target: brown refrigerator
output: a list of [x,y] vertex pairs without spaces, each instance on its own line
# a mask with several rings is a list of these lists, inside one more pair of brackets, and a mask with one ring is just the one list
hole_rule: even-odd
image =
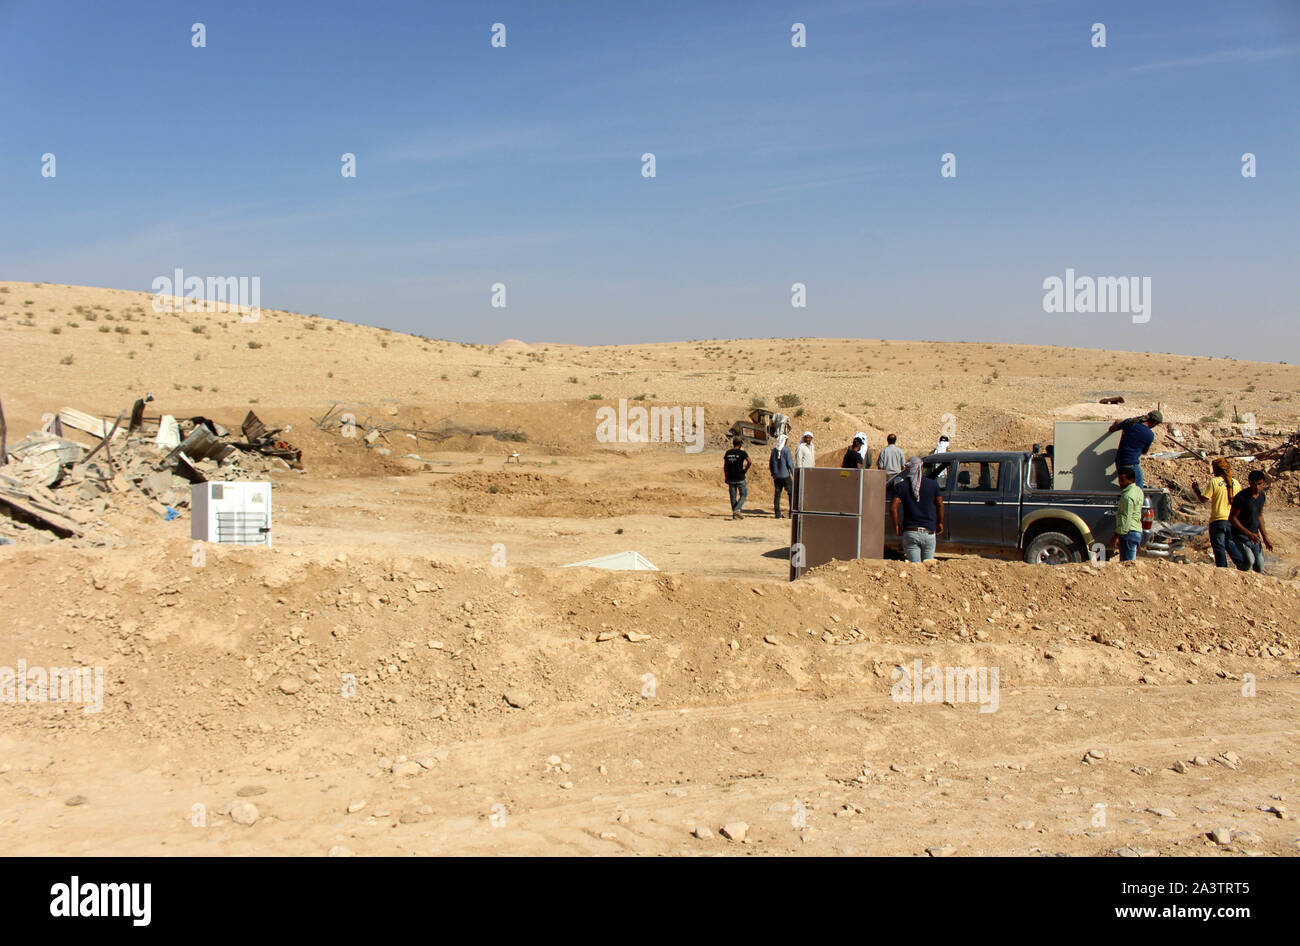
[[835,559],[844,561],[860,558],[884,558],[885,487],[887,475],[884,471],[832,468],[806,467],[796,470],[794,475],[790,579],[795,580],[806,570]]

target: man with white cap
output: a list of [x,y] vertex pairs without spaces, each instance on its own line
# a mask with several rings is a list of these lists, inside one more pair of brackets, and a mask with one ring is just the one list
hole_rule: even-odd
[[811,431],[805,431],[796,450],[795,463],[796,468],[815,467],[815,451],[813,443],[814,438]]
[[786,493],[788,509],[792,509],[792,480],[794,462],[787,444],[786,434],[781,434],[771,452],[769,459],[769,469],[774,485],[774,493],[775,519],[781,519],[781,496],[783,489]]
[[857,449],[863,460],[862,469],[870,469],[872,464],[872,454],[869,448],[868,438],[866,433],[860,431],[855,434],[854,442],[861,441]]

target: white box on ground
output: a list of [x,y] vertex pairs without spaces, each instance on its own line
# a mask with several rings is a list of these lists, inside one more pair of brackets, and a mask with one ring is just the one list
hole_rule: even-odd
[[191,538],[203,541],[272,547],[272,511],[271,482],[206,482],[192,485],[191,508]]

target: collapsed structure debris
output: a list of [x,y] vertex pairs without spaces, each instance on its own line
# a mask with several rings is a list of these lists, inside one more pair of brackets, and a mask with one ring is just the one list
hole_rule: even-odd
[[[442,427],[436,429],[394,425],[375,420],[371,415],[353,408],[343,409],[342,405],[335,401],[320,419],[314,419],[317,428],[329,432],[337,432],[342,436],[356,439],[363,445],[382,455],[391,455],[391,446],[375,446],[380,440],[391,445],[388,434],[403,434],[414,441],[418,448],[422,438],[433,446],[456,436],[490,436],[497,440],[514,443],[526,442],[528,438],[521,430],[492,427],[467,427],[445,418]],[[425,459],[411,452],[403,456],[417,459]]]
[[177,421],[172,415],[145,417],[143,406],[154,398],[148,393],[112,420],[64,407],[41,428],[0,452],[0,535],[8,545],[19,539],[71,539],[102,546],[121,534],[104,518],[124,498],[131,497],[161,519],[174,520],[190,503],[191,485],[214,479],[225,481],[263,479],[273,470],[301,469],[301,450],[279,437],[282,428],[268,428],[251,410],[240,427],[244,440],[234,439],[224,427],[201,415]]

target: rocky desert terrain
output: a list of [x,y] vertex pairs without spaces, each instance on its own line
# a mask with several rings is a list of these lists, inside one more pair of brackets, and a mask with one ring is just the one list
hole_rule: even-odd
[[[1214,569],[1203,536],[1181,561],[1046,566],[954,555],[921,566],[874,559],[832,564],[787,582],[789,522],[772,520],[764,451],[755,449],[747,517],[731,520],[720,469],[725,430],[758,400],[816,433],[821,465],[835,465],[855,430],[867,431],[874,451],[894,432],[909,454],[928,452],[943,425],[955,426],[954,448],[1018,449],[1051,441],[1054,420],[1123,418],[1156,406],[1182,440],[1203,445],[1243,434],[1239,417],[1253,415],[1261,437],[1294,431],[1300,419],[1300,367],[1212,358],[975,343],[789,338],[592,347],[507,340],[495,346],[464,345],[294,313],[155,312],[149,294],[109,289],[0,282],[0,390],[10,446],[67,406],[110,420],[150,391],[149,415],[204,416],[236,430],[250,408],[302,451],[302,469],[275,466],[273,549],[192,544],[187,510],[169,522],[138,489],[112,491],[79,538],[0,521],[0,665],[103,668],[102,705],[0,702],[0,845],[10,854],[407,854],[932,855],[1008,854],[1264,856],[1300,853],[1296,808],[1300,686],[1300,475],[1286,472],[1272,482],[1266,516],[1277,550],[1264,576]],[[596,411],[617,402],[703,408],[706,437],[698,454],[678,444],[599,442]],[[996,669],[997,705],[943,697],[897,700],[898,667]],[[1205,521],[1187,490],[1209,472],[1201,460],[1149,460],[1148,480],[1171,488],[1190,521]],[[563,565],[634,549],[660,570],[617,572]],[[351,415],[357,436],[319,418]]]

